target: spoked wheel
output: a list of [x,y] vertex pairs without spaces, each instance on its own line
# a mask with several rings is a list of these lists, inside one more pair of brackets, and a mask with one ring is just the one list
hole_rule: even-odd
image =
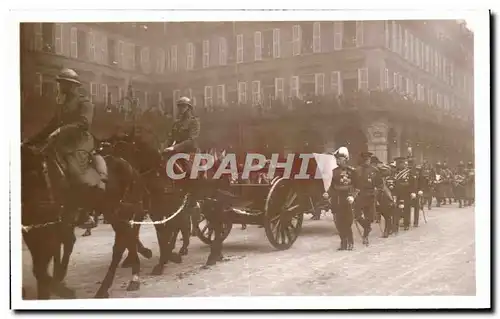
[[[202,242],[208,245],[211,245],[215,238],[215,234],[214,230],[209,224],[203,213],[200,213],[200,218],[197,224],[198,225],[198,229],[197,236]],[[231,231],[232,227],[232,223],[228,223],[226,221],[223,225],[223,240],[225,240],[228,236]]]
[[299,204],[299,195],[293,186],[293,182],[284,178],[280,178],[273,183],[266,199],[264,221],[264,226],[267,238],[274,247],[280,250],[285,250],[290,248],[296,240],[301,230],[303,219],[303,211]]

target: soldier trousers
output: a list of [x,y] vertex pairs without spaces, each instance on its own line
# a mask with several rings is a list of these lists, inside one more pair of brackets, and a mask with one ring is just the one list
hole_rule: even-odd
[[[395,215],[398,215],[395,221],[395,227],[399,228],[399,224],[402,212],[403,221],[403,225],[406,229],[409,227],[411,220],[411,211],[413,207],[413,224],[418,227],[419,219],[420,202],[418,196],[414,199],[411,199],[409,193],[408,195],[402,196],[397,198],[398,205]],[[400,209],[399,205],[402,203],[404,207]]]
[[331,197],[332,203],[332,211],[335,213],[336,217],[334,220],[341,240],[341,246],[345,243],[346,247],[349,244],[353,245],[353,241],[352,224],[353,220],[352,209],[351,204],[348,203],[347,198],[348,194],[344,195]]
[[355,204],[355,218],[361,225],[364,229],[364,237],[368,236],[371,230],[371,225],[374,219],[375,211],[375,194],[366,194],[360,193],[357,198]]

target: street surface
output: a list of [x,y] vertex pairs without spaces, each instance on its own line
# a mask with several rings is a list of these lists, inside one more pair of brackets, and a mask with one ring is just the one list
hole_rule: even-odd
[[[227,260],[208,269],[202,269],[210,249],[196,237],[192,237],[188,256],[184,256],[182,264],[168,263],[163,275],[157,277],[149,275],[158,259],[158,248],[153,225],[142,226],[140,236],[145,246],[153,250],[153,259],[147,260],[141,257],[141,289],[137,291],[128,293],[125,289],[131,277],[131,270],[119,268],[114,284],[110,290],[110,298],[189,296],[350,296],[363,295],[368,296],[463,295],[472,296],[476,295],[475,276],[475,260],[474,209],[470,207],[458,209],[458,203],[426,211],[428,224],[421,219],[420,227],[401,232],[396,237],[382,238],[379,226],[374,224],[369,247],[363,246],[358,232],[354,226],[355,250],[338,252],[339,239],[330,214],[323,215],[320,221],[312,221],[306,214],[302,232],[292,248],[286,251],[276,251],[267,240],[264,229],[249,225],[246,230],[241,230],[239,225],[234,225],[231,233],[224,243],[224,254]],[[76,229],[77,240],[70,264],[66,282],[69,287],[75,288],[78,298],[92,298],[107,270],[110,261],[114,235],[110,226],[100,224],[89,237],[80,237],[84,230]],[[23,247],[23,280],[28,299],[34,299],[36,291],[35,280],[31,271],[31,259],[28,249]],[[177,251],[182,242],[178,241]]]

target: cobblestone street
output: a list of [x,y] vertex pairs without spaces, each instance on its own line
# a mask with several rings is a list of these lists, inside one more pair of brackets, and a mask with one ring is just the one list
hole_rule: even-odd
[[[145,245],[153,250],[154,258],[147,260],[141,257],[141,290],[128,293],[125,288],[130,278],[130,269],[119,268],[114,286],[109,290],[112,297],[224,296],[287,296],[316,295],[333,296],[444,295],[463,295],[472,296],[476,293],[475,266],[474,208],[457,209],[458,203],[426,211],[428,224],[421,220],[420,226],[386,239],[380,237],[381,231],[375,224],[369,247],[362,246],[358,231],[353,228],[355,237],[355,251],[337,252],[339,240],[330,214],[324,215],[320,221],[309,221],[310,215],[306,215],[301,235],[292,248],[286,251],[276,251],[266,239],[264,229],[249,225],[245,231],[236,224],[224,244],[224,253],[228,260],[208,269],[201,269],[210,249],[197,238],[192,238],[188,256],[184,257],[182,264],[167,263],[164,275],[157,277],[149,275],[158,258],[156,235],[152,226],[141,228],[141,239]],[[76,229],[77,239],[66,282],[69,287],[76,288],[77,298],[89,298],[93,296],[109,265],[114,235],[109,225],[99,225],[90,237],[80,237],[84,230]],[[35,297],[35,281],[31,271],[31,258],[25,246],[23,256],[23,279],[29,300]]]

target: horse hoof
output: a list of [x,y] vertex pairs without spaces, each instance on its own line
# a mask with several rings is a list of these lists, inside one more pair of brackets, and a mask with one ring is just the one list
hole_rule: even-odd
[[161,264],[157,264],[153,269],[151,273],[151,275],[156,276],[162,275],[163,274],[164,266]]
[[182,260],[181,255],[180,255],[176,253],[172,252],[169,258],[169,260],[173,262],[178,264],[182,263]]
[[182,247],[179,251],[179,255],[182,256],[186,256],[188,253],[188,249],[184,247]]
[[59,283],[54,286],[52,290],[55,295],[64,299],[76,299],[76,294],[74,290],[69,288],[63,283]]
[[129,291],[138,291],[140,287],[140,282],[138,281],[130,281],[128,285],[126,290]]
[[98,299],[109,298],[109,293],[106,291],[98,291],[94,297],[94,298]]
[[139,250],[139,252],[140,254],[147,259],[151,259],[153,255],[152,251],[150,249],[146,248]]

